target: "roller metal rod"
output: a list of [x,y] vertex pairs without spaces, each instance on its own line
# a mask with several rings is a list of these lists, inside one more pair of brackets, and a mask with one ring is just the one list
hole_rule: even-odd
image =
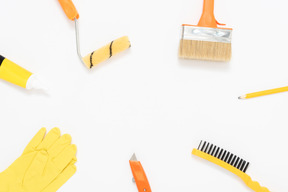
[[85,64],[82,58],[83,58],[81,54],[80,47],[79,32],[78,20],[76,18],[74,19],[75,23],[75,27],[76,39],[76,44],[77,52],[78,56],[82,63],[82,64],[86,65]]

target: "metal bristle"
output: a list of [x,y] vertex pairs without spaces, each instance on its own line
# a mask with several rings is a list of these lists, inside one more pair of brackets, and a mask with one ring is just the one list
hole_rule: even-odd
[[244,168],[243,170],[244,174],[248,168],[250,163],[248,162]]
[[210,154],[212,153],[210,153],[213,147],[213,143],[211,146],[210,144],[210,147],[207,153]]
[[230,152],[228,152],[224,160],[227,164],[227,161],[230,155]]
[[233,156],[232,152],[227,162],[229,165],[231,161],[234,155]]
[[216,153],[212,156],[216,157],[218,153],[220,148],[218,147],[217,146],[217,150]]
[[214,153],[217,147],[214,145],[213,151],[211,153],[212,156],[214,156]]
[[207,149],[208,149],[210,144],[208,142],[207,145],[204,151],[206,153],[207,153]]
[[201,151],[203,151],[205,147],[206,143],[206,141],[205,141],[201,149]]
[[197,149],[199,150],[202,143],[202,139]]
[[209,143],[205,141],[203,142],[201,141],[198,147],[198,150],[215,157],[227,163],[241,171],[245,173],[246,172],[248,168],[250,163],[228,151],[218,147],[216,145]]

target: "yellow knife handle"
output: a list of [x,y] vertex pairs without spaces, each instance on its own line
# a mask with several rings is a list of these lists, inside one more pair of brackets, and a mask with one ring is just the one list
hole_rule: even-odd
[[266,187],[262,187],[258,182],[252,180],[251,177],[246,174],[241,177],[243,181],[244,181],[247,186],[256,192],[270,192]]

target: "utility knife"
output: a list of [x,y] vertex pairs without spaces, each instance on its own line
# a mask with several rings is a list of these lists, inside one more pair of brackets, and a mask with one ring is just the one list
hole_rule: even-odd
[[134,153],[129,161],[133,176],[133,182],[135,182],[139,192],[151,192],[151,190],[150,185],[144,170],[142,166],[140,161],[137,160],[135,153]]

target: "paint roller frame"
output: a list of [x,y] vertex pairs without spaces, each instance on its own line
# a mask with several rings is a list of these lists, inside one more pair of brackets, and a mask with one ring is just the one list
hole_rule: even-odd
[[78,56],[81,61],[81,63],[85,65],[86,67],[91,69],[94,66],[108,59],[114,55],[123,51],[131,47],[130,41],[129,40],[127,36],[124,36],[113,41],[99,49],[91,53],[84,57],[82,57],[81,53],[80,44],[78,18],[79,20],[79,14],[74,5],[72,1],[73,0],[58,0],[67,17],[71,20],[75,22],[76,43],[77,53]]

